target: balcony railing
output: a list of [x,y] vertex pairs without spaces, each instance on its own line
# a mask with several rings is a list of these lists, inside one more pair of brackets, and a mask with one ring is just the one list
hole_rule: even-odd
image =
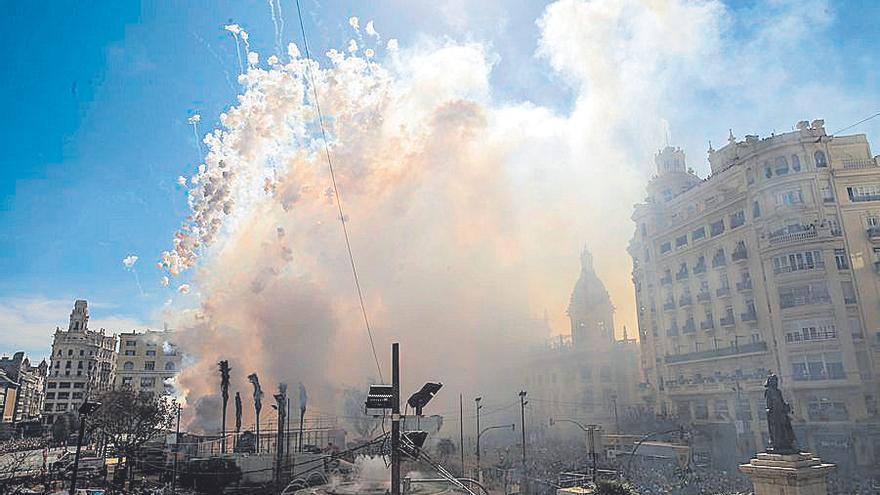
[[815,228],[798,232],[784,233],[772,235],[772,234],[768,236],[769,245],[781,245],[817,239],[819,235]]
[[747,249],[743,248],[738,248],[732,253],[732,257],[733,261],[742,261],[747,259],[748,258],[747,253]]
[[842,161],[844,169],[860,169],[877,167],[879,165],[872,159],[851,159],[847,160]]
[[674,310],[676,306],[674,302],[670,301],[664,303],[663,308],[665,310]]
[[709,302],[711,299],[710,293],[708,291],[704,292],[701,292],[697,294],[697,300],[700,302]]
[[682,328],[682,333],[686,334],[690,333],[694,333],[696,331],[696,327],[694,321],[692,320],[688,320]]
[[810,305],[830,304],[831,300],[830,295],[824,294],[814,294],[812,295],[800,295],[796,296],[792,295],[784,295],[780,297],[780,308],[785,309],[792,308],[801,306]]
[[730,294],[730,288],[728,287],[721,287],[723,288],[716,289],[716,297],[728,297]]
[[767,342],[756,342],[710,350],[692,352],[684,354],[664,356],[666,364],[678,363],[696,360],[718,358],[737,355],[767,351]]
[[811,333],[792,332],[787,334],[785,339],[787,343],[795,343],[837,339],[838,335],[837,331],[834,329],[827,329],[829,330],[818,331]]
[[689,295],[682,295],[679,300],[679,306],[682,307],[692,305],[693,303],[692,297]]
[[735,325],[735,319],[733,314],[731,313],[730,313],[720,319],[720,322],[721,326],[731,326]]
[[757,321],[757,316],[755,311],[748,311],[740,314],[740,321],[747,322]]
[[676,280],[680,281],[681,280],[688,279],[689,275],[690,274],[686,271],[681,271],[676,274]]
[[714,320],[710,320],[706,321],[701,321],[700,326],[701,330],[705,330],[714,329],[715,325]]
[[737,291],[741,292],[751,290],[753,288],[751,280],[744,280],[746,281],[737,282],[736,285]]
[[811,264],[804,264],[800,267],[788,265],[774,267],[774,274],[776,275],[795,272],[811,270],[818,269],[824,269],[825,265],[824,261],[818,260],[820,261],[815,261]]
[[662,285],[671,285],[672,283],[672,279],[671,275],[666,275],[668,276],[661,277],[660,281]]
[[880,226],[874,226],[866,229],[866,234],[869,240],[880,240]]

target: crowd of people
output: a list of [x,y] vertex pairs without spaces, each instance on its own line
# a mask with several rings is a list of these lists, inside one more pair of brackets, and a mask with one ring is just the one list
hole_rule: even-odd
[[15,452],[19,451],[41,449],[45,443],[43,439],[38,437],[33,438],[12,439],[0,442],[0,454]]
[[685,469],[680,469],[671,464],[660,461],[637,462],[625,473],[627,478],[634,486],[640,495],[658,495],[662,494],[683,495],[718,495],[747,494],[752,492],[752,485],[749,479],[740,473],[734,473],[698,467]]

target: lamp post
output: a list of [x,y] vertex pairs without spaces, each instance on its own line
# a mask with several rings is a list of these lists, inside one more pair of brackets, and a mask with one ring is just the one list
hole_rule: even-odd
[[574,424],[587,434],[587,443],[589,451],[589,456],[591,460],[592,470],[592,481],[595,485],[597,478],[597,456],[595,450],[595,439],[594,435],[598,425],[591,424],[586,426],[577,421],[569,419],[557,419],[550,417],[549,422],[551,428],[555,423],[564,422]]
[[522,493],[528,493],[528,472],[526,460],[526,441],[525,418],[524,412],[525,406],[529,403],[525,399],[527,392],[523,390],[519,392],[521,406],[521,421],[522,443],[522,460],[523,478]]
[[481,402],[482,397],[477,397],[473,400],[475,401],[476,417],[476,429],[477,437],[476,442],[477,464],[477,476],[479,476],[480,462],[479,456],[480,448],[479,442],[480,422],[480,411],[482,407]]
[[480,440],[482,435],[490,430],[496,429],[507,428],[511,428],[511,431],[515,431],[515,424],[510,424],[508,425],[500,425],[487,427],[480,431],[478,433],[476,441],[477,449],[476,453],[477,477],[478,481],[482,483],[481,456]]
[[99,402],[94,402],[86,401],[79,407],[80,419],[79,434],[78,434],[71,481],[70,493],[73,494],[76,492],[77,479],[78,475],[78,463],[80,456],[82,443],[85,432],[86,419],[88,415],[96,410],[102,404]]

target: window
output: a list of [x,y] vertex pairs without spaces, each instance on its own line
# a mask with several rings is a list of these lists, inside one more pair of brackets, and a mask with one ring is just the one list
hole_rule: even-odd
[[775,171],[776,175],[781,176],[787,175],[789,170],[788,163],[787,159],[783,156],[775,157]]
[[57,397],[59,399],[68,399],[70,394],[69,392],[58,392]]
[[745,223],[745,216],[744,211],[741,210],[731,215],[730,219],[730,223],[731,229],[737,228]]
[[821,251],[816,250],[810,251],[791,253],[775,257],[773,259],[774,274],[788,273],[792,272],[810,270],[824,267],[824,263],[822,259]]
[[65,367],[66,369],[70,369],[72,364],[72,361],[66,361]]
[[856,295],[853,283],[852,281],[842,281],[841,286],[843,297],[845,304],[857,304]]
[[156,351],[154,350],[147,350],[145,354],[147,356],[156,356]]
[[841,229],[838,217],[836,216],[831,216],[826,219],[830,228],[830,233],[834,236],[842,236],[842,229]]
[[167,362],[164,367],[166,371],[171,371],[175,370],[175,363],[173,362]]
[[847,193],[851,202],[856,202],[875,201],[880,200],[880,185],[876,184],[865,184],[867,185],[862,185],[847,187]]
[[146,361],[144,364],[144,370],[149,371],[155,370],[155,361]]
[[791,160],[792,168],[795,172],[799,172],[801,169],[801,163],[798,155],[794,154],[796,155],[792,155]]
[[687,245],[687,235],[683,235],[678,237],[677,237],[675,242],[676,248],[680,248]]
[[777,205],[781,205],[790,206],[804,203],[803,202],[803,195],[801,189],[796,189],[782,192],[777,195]]
[[126,361],[123,366],[123,370],[129,371],[134,369],[134,363],[130,361]]
[[706,227],[700,227],[692,232],[691,237],[692,235],[692,241],[696,241],[705,238],[706,233],[705,228]]
[[140,386],[143,388],[151,388],[155,386],[156,381],[155,377],[151,377],[147,378],[141,378]]
[[72,399],[75,400],[82,400],[83,396],[83,393],[81,392],[76,392],[72,393]]
[[[841,400],[837,400],[827,397],[821,397],[811,396],[808,402],[808,418],[813,421],[846,421],[850,419],[847,411],[845,402]],[[845,448],[848,442],[844,441],[838,443],[841,445],[834,445],[839,448]]]
[[55,389],[57,387],[57,383],[55,382],[49,382],[47,386],[47,388],[51,389]]
[[835,200],[832,186],[830,182],[820,186],[821,195],[824,203],[833,203]]
[[138,343],[134,340],[129,340],[125,342],[125,346],[128,347],[135,347],[137,344]]
[[68,356],[72,356],[73,355],[73,351],[74,350],[70,349],[68,351]]
[[796,356],[792,356],[792,363],[793,379],[797,381],[805,381],[845,379],[845,373],[843,365],[841,352],[826,352],[824,353],[814,353]]
[[829,304],[831,302],[826,283],[824,282],[814,282],[809,284],[796,286],[782,287],[778,289],[779,297],[779,304],[782,309],[792,308],[806,305]]
[[845,249],[835,249],[834,253],[836,265],[838,270],[846,270],[850,268],[849,263],[848,257],[847,257]]
[[769,166],[769,161],[765,161],[764,174],[767,179],[773,178],[772,177],[772,168],[773,167]]
[[660,251],[662,255],[671,251],[671,244],[670,242],[666,242],[662,244],[661,243]]
[[73,384],[73,388],[76,389],[80,389],[85,388],[85,384],[81,382],[78,382]]
[[130,387],[132,382],[132,377],[130,376],[125,376],[127,377],[122,377],[122,381],[121,382],[123,387]]
[[829,318],[821,318],[817,319],[806,319],[792,320],[783,322],[786,343],[793,344],[804,342],[808,342],[837,339],[838,333],[833,319]]
[[823,151],[817,150],[814,154],[814,158],[815,164],[817,168],[823,168],[828,166],[826,156]]
[[718,221],[711,224],[710,227],[710,232],[712,237],[718,236],[724,232],[724,223],[723,219]]
[[736,401],[736,419],[743,421],[747,421],[752,420],[752,415],[749,401],[747,397],[739,397]]
[[755,181],[755,178],[753,170],[749,167],[746,172],[746,175],[747,185],[753,185]]
[[134,356],[136,355],[136,351],[134,350],[125,350],[124,355],[127,356]]

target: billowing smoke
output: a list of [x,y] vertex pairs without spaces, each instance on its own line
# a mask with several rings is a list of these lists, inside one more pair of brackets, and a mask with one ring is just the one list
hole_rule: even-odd
[[[633,230],[629,217],[633,204],[641,200],[653,153],[662,145],[668,127],[661,114],[662,98],[702,77],[692,69],[716,55],[723,7],[713,2],[580,2],[564,0],[549,6],[540,21],[539,53],[578,94],[570,113],[562,114],[529,102],[497,102],[490,81],[493,57],[482,44],[437,41],[404,48],[391,38],[383,48],[371,21],[352,50],[328,50],[326,67],[301,57],[298,46],[290,44],[286,61],[273,56],[267,68],[249,55],[237,105],[220,115],[220,126],[203,138],[208,149],[198,173],[189,180],[190,217],[162,258],[162,266],[173,276],[192,267],[200,305],[177,323],[185,350],[197,360],[179,379],[204,426],[214,428],[217,390],[214,362],[227,358],[234,370],[233,390],[248,390],[245,375],[256,371],[270,389],[279,381],[302,382],[309,388],[314,409],[329,411],[342,383],[361,383],[378,375],[358,302],[340,222],[347,224],[385,381],[389,379],[389,343],[402,342],[404,391],[414,390],[428,379],[446,384],[429,413],[448,411],[457,392],[514,400],[521,384],[515,378],[524,354],[553,331],[565,333],[565,305],[579,269],[578,252],[588,243],[617,308],[619,321],[632,324],[634,315],[626,244]],[[313,74],[345,215],[339,216],[309,75]],[[244,32],[235,24],[225,27],[239,42]],[[360,37],[358,18],[349,21]]]

